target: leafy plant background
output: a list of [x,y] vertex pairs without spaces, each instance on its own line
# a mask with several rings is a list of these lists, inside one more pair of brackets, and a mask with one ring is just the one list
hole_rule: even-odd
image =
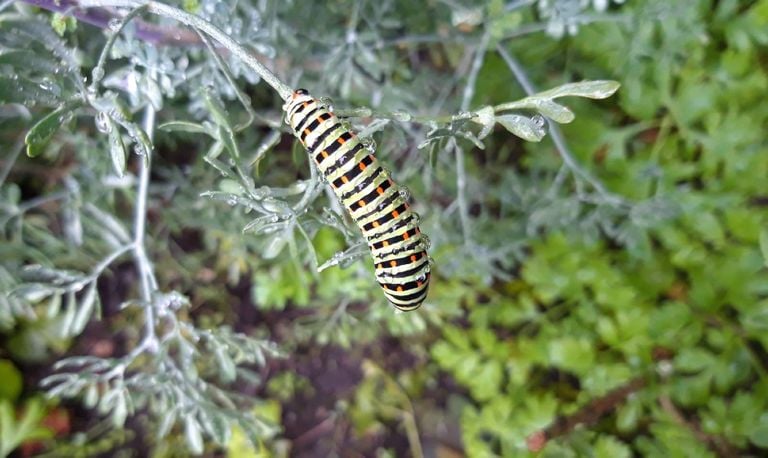
[[[115,8],[120,3],[49,2],[0,2],[0,230],[0,380],[0,453],[147,455],[318,456],[357,454],[364,456],[761,456],[768,448],[768,325],[766,152],[768,1],[552,0],[467,2],[449,1],[216,2],[195,0],[169,4],[207,20],[245,47],[289,85],[332,97],[331,104],[377,146],[377,154],[410,192],[432,242],[435,276],[429,299],[419,311],[400,315],[382,300],[359,235],[343,216],[281,120],[281,100],[246,64],[199,32],[146,8]],[[608,100],[524,98],[541,90],[583,80],[617,80],[622,88]]]

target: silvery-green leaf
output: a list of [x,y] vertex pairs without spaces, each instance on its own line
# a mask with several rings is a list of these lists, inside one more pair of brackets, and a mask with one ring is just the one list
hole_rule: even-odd
[[215,352],[216,359],[221,372],[220,374],[221,380],[227,383],[234,381],[236,377],[236,367],[234,362],[230,356],[220,347],[218,347]]
[[541,141],[545,134],[544,128],[533,120],[534,119],[522,115],[506,114],[495,117],[497,121],[509,131],[515,135],[525,140],[530,141],[537,142]]
[[243,234],[244,233],[251,231],[257,232],[263,227],[268,224],[272,223],[276,223],[280,218],[276,215],[266,215],[257,218],[249,222],[242,230]]
[[224,126],[219,126],[217,130],[217,139],[222,142],[224,146],[226,151],[236,160],[240,158],[240,153],[239,148],[235,140],[233,131],[229,129]]
[[200,124],[187,121],[171,121],[160,125],[157,128],[166,131],[177,131],[193,133],[207,133],[208,131],[204,126]]
[[83,403],[88,409],[93,408],[97,405],[99,397],[97,384],[90,384],[86,390]]
[[478,135],[478,139],[482,140],[484,138],[491,132],[496,122],[494,110],[492,106],[485,106],[475,111],[476,116],[472,118],[473,122],[480,124],[483,126],[479,134]]
[[604,99],[614,94],[621,85],[617,81],[607,80],[596,80],[594,81],[587,81],[572,83],[568,83],[535,95],[532,97],[547,98],[556,98],[568,96],[572,96],[585,97],[595,99]]
[[204,450],[204,446],[199,424],[198,423],[194,416],[188,416],[185,420],[185,436],[187,444],[189,447],[191,452],[196,455],[202,454]]
[[204,96],[205,104],[209,111],[214,122],[220,126],[230,129],[230,124],[226,110],[218,97],[209,90],[204,90]]
[[466,131],[461,131],[463,132],[459,132],[459,135],[464,138],[470,141],[478,148],[482,150],[486,149],[485,148],[485,146],[472,132]]
[[75,107],[73,104],[64,104],[37,122],[28,132],[25,138],[25,143],[27,146],[27,156],[32,157],[37,156],[43,152],[53,136],[57,132],[61,125],[71,119],[72,111]]
[[541,100],[536,105],[537,109],[541,114],[554,121],[563,124],[572,122],[575,117],[574,113],[570,109],[551,100]]
[[112,410],[112,414],[111,418],[114,426],[120,428],[124,425],[128,412],[127,404],[124,392],[123,393],[121,389],[116,399],[114,409]]
[[109,136],[110,154],[114,170],[119,177],[123,177],[126,169],[126,158],[127,152],[122,137],[116,124],[108,115],[105,119],[109,126]]
[[82,332],[92,314],[95,305],[96,305],[98,297],[97,298],[96,282],[94,281],[89,285],[80,302],[79,307],[69,330],[69,335],[76,335]]
[[158,437],[161,438],[165,437],[170,431],[176,420],[178,409],[173,409],[169,412],[163,412],[160,419],[160,423],[158,427]]
[[262,257],[265,259],[273,259],[277,257],[285,246],[289,240],[282,234],[278,234],[270,239],[262,253]]
[[14,296],[20,297],[29,302],[34,303],[46,298],[58,292],[59,289],[51,286],[37,283],[27,284],[20,286],[14,290]]
[[156,110],[161,110],[163,105],[163,100],[162,91],[159,86],[155,79],[145,75],[144,80],[144,92],[153,108]]
[[67,337],[70,335],[69,331],[72,327],[72,324],[75,318],[76,311],[75,302],[75,297],[74,293],[70,292],[67,295],[67,300],[68,306],[66,310],[65,314],[62,318],[60,323],[59,334],[62,337]]

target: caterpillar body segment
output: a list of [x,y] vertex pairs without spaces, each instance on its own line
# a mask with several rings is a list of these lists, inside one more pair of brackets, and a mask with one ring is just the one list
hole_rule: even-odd
[[426,298],[430,279],[430,262],[426,251],[428,241],[418,228],[418,216],[413,212],[397,186],[369,149],[360,141],[355,133],[345,128],[339,120],[326,106],[303,89],[297,89],[283,106],[286,116],[286,121],[309,153],[343,205],[360,228],[368,243],[374,262],[376,279],[388,300],[398,309],[406,311],[417,309]]

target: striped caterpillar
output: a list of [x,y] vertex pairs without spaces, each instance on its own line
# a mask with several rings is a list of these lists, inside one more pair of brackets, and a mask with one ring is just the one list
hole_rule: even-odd
[[366,239],[374,261],[376,279],[388,300],[398,309],[408,311],[418,308],[426,298],[430,277],[430,265],[427,253],[427,239],[419,230],[417,217],[379,162],[355,134],[343,126],[339,120],[326,106],[302,88],[294,91],[283,107],[286,114],[286,121],[309,153],[341,202],[357,224]]

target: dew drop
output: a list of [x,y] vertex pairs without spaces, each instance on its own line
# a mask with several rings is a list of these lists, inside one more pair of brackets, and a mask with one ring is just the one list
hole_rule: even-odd
[[95,120],[95,125],[98,131],[107,134],[111,132],[112,128],[112,124],[110,121],[109,115],[106,112],[102,111],[96,115]]
[[98,66],[93,69],[92,74],[92,80],[95,82],[101,81],[105,74],[103,67]]
[[401,198],[406,201],[410,201],[411,197],[411,193],[409,189],[405,186],[401,186],[398,190],[398,193]]
[[452,116],[452,121],[459,121],[471,117],[471,113],[466,111],[461,111],[455,115]]
[[376,149],[377,146],[375,141],[370,137],[360,137],[359,140],[364,147],[371,153],[375,153]]
[[325,108],[326,109],[330,112],[334,112],[334,103],[332,99],[328,97],[320,97],[318,100],[321,107]]
[[402,122],[407,122],[411,121],[412,117],[411,114],[406,112],[402,110],[398,110],[392,113],[395,120]]
[[121,20],[117,18],[111,18],[108,22],[108,29],[113,32],[118,32],[121,26]]
[[414,212],[412,212],[411,220],[412,224],[416,225],[417,226],[419,225],[421,221],[421,217],[418,213]]

